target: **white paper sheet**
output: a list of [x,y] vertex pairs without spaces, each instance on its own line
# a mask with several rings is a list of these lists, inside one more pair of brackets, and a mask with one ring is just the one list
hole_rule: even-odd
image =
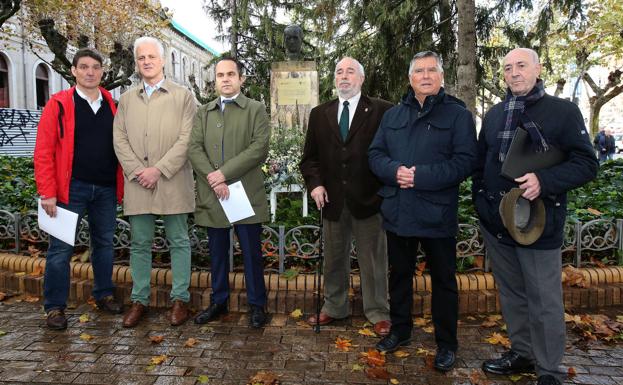
[[75,245],[75,238],[78,216],[78,214],[57,206],[56,210],[57,212],[55,217],[51,217],[46,213],[41,204],[40,198],[38,201],[38,224],[40,229],[57,238],[73,246]]
[[241,181],[239,181],[232,184],[228,185],[230,195],[227,200],[219,200],[220,203],[230,223],[233,223],[252,216],[255,214]]

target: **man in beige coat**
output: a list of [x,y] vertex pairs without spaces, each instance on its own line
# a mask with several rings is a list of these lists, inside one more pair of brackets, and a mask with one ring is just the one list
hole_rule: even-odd
[[229,198],[229,184],[241,181],[255,214],[248,218],[235,222],[233,226],[243,253],[245,281],[250,312],[249,321],[251,326],[257,328],[262,327],[266,321],[264,310],[266,295],[260,237],[262,230],[261,223],[268,220],[268,209],[261,168],[268,153],[270,130],[265,106],[260,102],[248,98],[240,92],[244,79],[241,63],[232,58],[221,58],[216,65],[216,88],[221,96],[200,108],[195,119],[189,147],[189,158],[197,175],[197,191],[198,201],[195,219],[197,224],[208,227],[208,236],[211,259],[212,292],[210,306],[195,318],[196,323],[205,323],[226,312],[229,293],[228,281],[230,240],[229,236],[231,225],[218,201]]
[[114,121],[114,148],[125,175],[124,200],[124,214],[129,216],[132,234],[130,264],[132,272],[133,286],[131,297],[132,305],[124,317],[123,323],[124,327],[135,327],[149,305],[151,266],[151,252],[156,217],[160,215],[163,220],[170,251],[173,281],[170,297],[173,303],[170,321],[173,326],[183,324],[190,317],[187,305],[189,301],[190,264],[191,260],[187,221],[188,213],[193,212],[195,207],[192,169],[187,157],[188,142],[196,107],[194,98],[188,90],[164,78],[164,48],[159,40],[149,37],[141,37],[134,42],[135,61],[142,80],[138,86],[121,95],[117,114]]

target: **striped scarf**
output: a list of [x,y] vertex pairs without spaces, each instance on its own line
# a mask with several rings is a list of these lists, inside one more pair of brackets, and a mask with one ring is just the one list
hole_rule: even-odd
[[534,150],[538,152],[547,151],[549,147],[541,133],[537,124],[525,114],[525,108],[535,103],[542,98],[545,94],[543,83],[542,79],[537,79],[535,86],[527,95],[519,96],[515,96],[508,88],[504,104],[504,109],[506,112],[506,117],[504,130],[498,133],[498,139],[501,139],[501,143],[499,155],[500,162],[504,161],[517,127],[521,125],[529,133]]

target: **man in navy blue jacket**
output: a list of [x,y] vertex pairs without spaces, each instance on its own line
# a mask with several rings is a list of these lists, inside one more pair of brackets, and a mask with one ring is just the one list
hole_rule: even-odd
[[390,334],[375,345],[380,351],[390,352],[410,342],[412,326],[413,279],[418,248],[422,247],[426,255],[432,281],[432,313],[436,342],[438,347],[434,365],[438,370],[447,371],[454,365],[457,342],[458,296],[455,274],[456,266],[456,245],[459,184],[472,173],[476,155],[476,135],[473,117],[461,101],[445,93],[441,86],[443,79],[442,63],[438,55],[428,50],[415,55],[410,64],[409,77],[411,87],[401,104],[387,111],[368,151],[370,168],[383,184],[379,193],[383,199],[381,207],[388,242],[390,313],[392,325]]
[[[542,82],[539,78],[541,68],[537,53],[531,49],[519,48],[510,52],[504,59],[504,77],[508,88],[506,100],[496,105],[485,115],[479,137],[477,169],[473,178],[473,198],[479,217],[485,244],[499,292],[501,306],[512,347],[498,359],[487,360],[483,365],[483,371],[499,374],[510,374],[536,370],[539,385],[559,385],[565,375],[559,368],[565,348],[565,328],[561,278],[561,250],[566,214],[567,191],[586,183],[596,176],[598,165],[582,116],[577,106],[570,102],[546,94]],[[504,194],[516,186],[524,190],[522,197],[531,201],[540,198],[544,203],[546,220],[543,233],[534,243],[527,245],[517,243],[503,225],[498,208]],[[518,125],[528,131],[533,144],[544,150],[553,145],[566,153],[566,160],[552,167],[529,172],[513,181],[500,176],[500,170]]]

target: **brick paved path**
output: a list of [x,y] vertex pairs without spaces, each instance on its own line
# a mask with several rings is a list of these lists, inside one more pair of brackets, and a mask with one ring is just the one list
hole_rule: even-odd
[[[0,384],[70,383],[75,384],[220,384],[246,384],[251,377],[263,369],[280,376],[281,384],[387,384],[389,380],[368,379],[362,371],[353,369],[363,351],[374,345],[378,339],[357,334],[365,320],[360,318],[341,321],[317,334],[286,315],[274,315],[269,326],[260,330],[248,329],[246,314],[230,314],[223,320],[201,327],[190,322],[180,327],[168,326],[165,311],[152,311],[147,320],[135,329],[123,329],[120,318],[103,314],[86,305],[70,311],[69,329],[63,332],[46,330],[40,304],[9,301],[0,303],[0,345]],[[414,331],[414,343],[403,350],[411,355],[404,358],[387,355],[387,371],[401,384],[478,384],[482,385],[505,384],[531,384],[534,378],[524,376],[519,379],[502,376],[486,376],[479,369],[482,359],[493,357],[504,349],[498,345],[494,346],[484,341],[495,329],[481,327],[482,317],[463,317],[459,331],[460,348],[456,368],[444,376],[429,368],[423,349],[434,351],[432,335],[419,328]],[[578,373],[568,380],[568,384],[623,384],[623,344],[608,346],[600,342],[593,342],[582,350],[576,346],[578,338],[574,332],[568,332],[569,342],[564,362]],[[338,351],[333,343],[338,335],[350,339],[355,347],[349,352]],[[166,360],[160,365],[149,365],[153,356],[166,355]],[[605,313],[612,317],[623,313],[623,308],[609,308]],[[163,336],[164,340],[159,345],[149,341],[149,336]],[[197,340],[193,347],[184,346],[189,337]],[[79,317],[87,313],[90,321],[80,324]],[[83,334],[93,336],[91,340],[80,339]]]

